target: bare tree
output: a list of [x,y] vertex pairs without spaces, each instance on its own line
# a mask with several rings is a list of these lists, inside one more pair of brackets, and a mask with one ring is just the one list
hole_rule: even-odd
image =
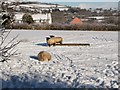
[[1,8],[3,11],[7,11],[8,7],[8,3],[2,2],[1,7]]
[[6,43],[6,39],[7,39],[11,31],[10,29],[10,31],[6,31],[6,30],[2,28],[1,30],[0,28],[0,62],[4,62],[5,61],[10,60],[10,57],[17,54],[17,52],[16,54],[17,50],[15,50],[15,47],[21,42],[19,41],[15,41],[18,36],[18,35],[10,40],[10,41]]
[[[0,27],[1,25],[0,30],[0,62],[4,62],[5,61],[10,60],[10,57],[16,54],[17,50],[14,48],[22,41],[15,41],[18,36],[18,34],[16,37],[12,38],[11,39],[10,41],[6,42],[6,38],[7,40],[9,35],[11,31],[11,30],[6,31],[5,27],[8,26],[9,26],[10,22],[11,24],[11,19],[10,15],[4,14],[1,16],[0,15],[0,19],[2,19],[2,22],[0,22]],[[2,7],[2,10],[7,12],[8,13],[7,11],[8,5],[7,3],[2,2],[1,9]],[[0,13],[2,13],[1,11]]]

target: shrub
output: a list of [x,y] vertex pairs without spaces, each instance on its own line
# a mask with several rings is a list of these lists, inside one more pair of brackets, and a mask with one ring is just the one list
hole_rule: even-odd
[[23,23],[13,23],[11,27],[13,28],[11,29],[33,29],[31,24]]
[[21,23],[22,24],[16,23],[15,22],[12,26],[13,29],[26,29],[41,30],[83,30],[98,31],[116,31],[120,30],[118,26],[117,25],[105,24],[93,23],[89,24],[91,23],[85,23],[81,25],[75,25],[63,24],[59,24],[57,23],[49,25],[50,24],[35,24],[37,25],[33,24]]
[[22,18],[23,22],[26,23],[30,24],[34,22],[34,21],[31,15],[29,14],[24,14]]

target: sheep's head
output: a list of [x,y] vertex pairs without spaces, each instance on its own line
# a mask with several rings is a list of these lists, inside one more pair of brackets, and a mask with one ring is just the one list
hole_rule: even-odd
[[46,37],[47,42],[50,38],[51,37]]

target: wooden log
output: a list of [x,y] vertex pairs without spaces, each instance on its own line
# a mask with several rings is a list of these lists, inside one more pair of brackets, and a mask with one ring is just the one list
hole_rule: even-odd
[[57,44],[54,46],[90,46],[90,44],[86,43],[87,44],[81,43],[66,43],[62,44]]

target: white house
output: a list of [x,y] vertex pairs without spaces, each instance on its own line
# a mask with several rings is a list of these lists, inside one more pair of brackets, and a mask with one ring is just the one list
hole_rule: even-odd
[[95,21],[100,22],[104,21],[105,17],[103,16],[90,16],[92,17],[88,17],[88,19],[97,20]]
[[[44,14],[32,14],[33,19],[35,23],[45,23],[52,24],[52,20],[51,13],[48,13]],[[19,13],[15,14],[15,18],[14,16],[15,22],[22,23],[22,21],[23,23],[22,18],[25,13]]]
[[41,23],[46,22],[44,23],[52,24],[52,22],[51,13],[47,13],[45,14],[34,14],[32,15],[33,19],[36,23]]

